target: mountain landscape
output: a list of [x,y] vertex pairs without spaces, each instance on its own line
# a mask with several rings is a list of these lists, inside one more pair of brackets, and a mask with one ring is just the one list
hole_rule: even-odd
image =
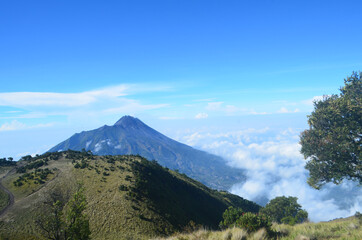
[[361,1],[212,1],[208,0],[158,1],[85,1],[64,0],[54,1],[0,1],[0,192],[0,240],[290,240],[362,240],[362,46]]
[[165,236],[191,227],[202,226],[213,229],[217,229],[223,213],[228,207],[236,207],[252,212],[259,212],[260,206],[252,202],[224,191],[213,190],[185,175],[161,166],[155,161],[150,161],[140,156],[131,155],[113,156],[109,155],[97,156],[88,151],[81,152],[69,150],[60,152],[50,152],[35,157],[25,156],[13,166],[6,166],[0,167],[2,180],[1,184],[10,191],[15,199],[13,203],[8,202],[7,194],[0,189],[0,202],[4,202],[3,206],[10,206],[0,214],[0,239],[43,239],[42,230],[39,223],[41,219],[52,215],[47,204],[56,195],[61,202],[68,202],[71,194],[75,192],[81,184],[88,203],[86,210],[93,239],[147,239],[158,236]]
[[[69,217],[69,209],[73,207],[75,196],[81,191],[84,196],[84,215],[89,225],[90,239],[126,239],[132,240],[143,239],[185,240],[246,239],[360,239],[362,218],[359,212],[354,217],[319,223],[304,223],[293,226],[274,223],[272,227],[262,228],[257,231],[251,231],[239,227],[219,228],[221,221],[232,220],[235,215],[225,215],[226,210],[241,209],[247,213],[240,218],[246,221],[249,217],[256,216],[259,220],[264,216],[256,214],[262,207],[250,201],[224,191],[213,190],[181,173],[162,167],[155,161],[149,161],[143,157],[134,155],[102,156],[93,155],[90,151],[78,151],[69,150],[60,152],[49,152],[39,156],[24,156],[19,162],[2,161],[0,167],[0,239],[30,239],[72,239],[74,238],[52,237],[46,230],[57,228],[52,221],[56,215]],[[251,226],[258,226],[259,222],[250,218],[247,223]],[[89,239],[88,237],[78,239]]]
[[138,119],[130,116],[124,116],[112,126],[104,126],[94,130],[81,132],[76,134],[52,148],[48,152],[64,151],[69,149],[79,151],[84,149],[98,155],[117,155],[132,154],[141,156],[151,160],[155,160],[162,166],[184,173],[190,177],[197,180],[210,187],[216,189],[228,190],[233,184],[245,181],[245,174],[242,170],[229,167],[223,158],[196,149],[171,139],[151,128]]

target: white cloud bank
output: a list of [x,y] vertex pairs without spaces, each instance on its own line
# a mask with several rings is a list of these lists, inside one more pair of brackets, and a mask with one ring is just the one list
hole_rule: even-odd
[[319,191],[311,188],[306,182],[308,173],[304,168],[305,161],[300,153],[299,136],[299,132],[292,129],[287,129],[278,133],[273,133],[269,128],[264,129],[248,129],[240,131],[221,134],[202,133],[198,132],[183,137],[179,140],[185,143],[224,157],[228,161],[231,166],[247,170],[247,181],[233,186],[230,190],[233,193],[252,200],[261,201],[266,198],[269,200],[279,196],[294,196],[298,197],[298,202],[309,212],[309,216],[312,221],[320,221],[329,220],[340,217],[345,217],[353,215],[357,211],[361,211],[362,193],[360,188],[351,190],[356,184],[350,182],[346,182],[340,186],[336,186],[329,184],[323,189]]

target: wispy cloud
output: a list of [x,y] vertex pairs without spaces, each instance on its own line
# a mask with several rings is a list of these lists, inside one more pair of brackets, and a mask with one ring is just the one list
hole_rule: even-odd
[[301,111],[297,108],[296,108],[293,110],[289,110],[285,107],[280,108],[277,112],[278,113],[297,113]]
[[198,113],[195,117],[195,119],[203,119],[208,118],[208,114],[206,113]]
[[23,123],[16,120],[12,120],[14,121],[3,123],[0,127],[0,132],[3,131],[8,131],[21,130],[39,128],[50,127],[54,125],[54,123],[39,124],[33,125],[28,125]]
[[141,111],[154,109],[163,108],[169,106],[169,104],[140,104],[138,101],[130,99],[121,99],[121,106],[113,108],[108,108],[103,110],[104,113],[113,114],[119,114],[128,112],[129,113],[133,113]]
[[226,115],[245,114],[251,113],[245,108],[241,108],[234,105],[228,104],[224,104],[224,102],[220,101],[216,102],[208,102],[205,108],[205,109],[209,111],[222,112],[226,114]]
[[74,107],[81,106],[93,103],[102,98],[113,98],[127,95],[125,92],[128,87],[125,85],[120,85],[116,86],[97,90],[77,93],[66,93],[44,92],[22,92],[0,93],[0,105],[3,106],[21,107],[32,106],[57,106]]
[[9,131],[22,129],[26,128],[26,125],[18,121],[14,120],[12,122],[8,123],[4,123],[4,124],[0,126],[0,131]]
[[313,96],[315,97],[302,101],[302,105],[303,104],[310,106],[313,106],[314,102],[323,100],[324,96]]
[[270,113],[263,111],[265,112],[258,112],[254,110],[252,110],[248,113],[251,115],[265,115],[270,114]]
[[172,88],[168,86],[150,86],[147,84],[120,84],[122,85],[111,86],[93,90],[76,93],[41,92],[16,92],[0,93],[0,106],[22,107],[33,106],[52,106],[77,107],[87,105],[101,101],[108,100],[106,101],[118,99],[118,98],[145,92],[149,92],[170,91]]
[[162,116],[158,118],[161,120],[174,120],[185,119],[183,117],[169,116]]
[[215,98],[207,98],[205,99],[197,99],[193,101],[195,102],[210,102],[215,101]]
[[0,93],[0,106],[21,108],[23,111],[16,112],[12,115],[2,116],[1,119],[11,118],[15,119],[36,118],[45,118],[48,116],[76,116],[81,117],[81,115],[87,116],[102,113],[107,115],[116,114],[133,114],[142,111],[167,107],[170,104],[164,103],[159,103],[145,104],[138,100],[132,98],[131,95],[135,95],[146,92],[170,91],[172,89],[167,86],[151,86],[139,84],[123,84],[121,85],[113,86],[87,91],[75,93],[40,92],[16,92]]
[[209,102],[206,107],[207,110],[215,111],[223,109],[222,108],[222,106],[223,102]]

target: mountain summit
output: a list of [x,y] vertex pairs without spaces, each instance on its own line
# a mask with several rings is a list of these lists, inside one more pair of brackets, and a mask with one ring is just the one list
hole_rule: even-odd
[[242,170],[232,168],[226,165],[226,162],[220,157],[196,149],[171,139],[148,126],[139,119],[129,116],[124,116],[112,126],[104,126],[94,130],[81,132],[73,135],[73,136],[50,149],[49,152],[53,152],[62,151],[70,149],[79,151],[83,149],[89,150],[98,155],[122,155],[127,154],[140,155],[150,160],[155,160],[163,166],[174,170],[178,170],[199,181],[210,187],[218,189],[228,189],[234,184],[246,180]]
[[124,116],[116,122],[113,126],[115,126],[127,128],[149,128],[149,127],[137,118],[127,115],[125,116]]

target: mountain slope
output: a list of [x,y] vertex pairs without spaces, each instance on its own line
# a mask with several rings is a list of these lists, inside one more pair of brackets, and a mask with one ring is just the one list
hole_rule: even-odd
[[81,149],[89,150],[98,155],[109,155],[138,154],[148,159],[154,159],[163,166],[179,171],[215,189],[229,189],[233,184],[242,182],[245,178],[243,171],[239,169],[234,169],[226,165],[225,161],[220,157],[196,149],[171,139],[151,128],[138,119],[128,116],[124,116],[112,126],[104,126],[94,130],[78,133],[49,150],[49,152],[63,151],[68,149],[80,151]]
[[[248,211],[258,212],[259,208],[257,204],[231,194],[210,189],[198,182],[184,175],[162,167],[154,161],[149,161],[139,156],[130,155],[118,156],[95,156],[87,152],[66,151],[62,152],[49,153],[33,158],[29,158],[18,163],[18,173],[14,172],[3,179],[3,185],[15,194],[15,203],[4,216],[0,216],[0,239],[42,239],[36,234],[39,230],[34,221],[46,211],[44,203],[52,192],[68,196],[74,192],[79,182],[84,186],[88,205],[86,212],[89,217],[92,234],[92,239],[147,239],[151,237],[168,235],[176,231],[183,230],[191,222],[216,229],[224,211],[229,206],[240,207]],[[47,174],[40,177],[39,172]]]

